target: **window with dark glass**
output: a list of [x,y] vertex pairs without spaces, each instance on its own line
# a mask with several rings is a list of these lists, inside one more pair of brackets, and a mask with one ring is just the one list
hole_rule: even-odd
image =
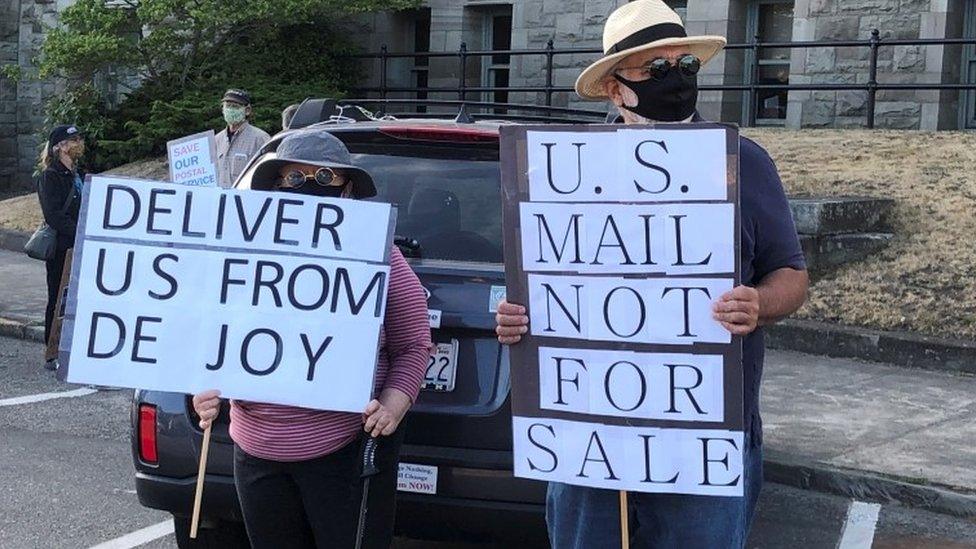
[[[670,7],[681,17],[682,21],[686,21],[687,9],[688,0],[666,0],[665,3]],[[631,2],[634,0],[629,0],[627,1]]]
[[[431,8],[421,8],[413,21],[413,38],[414,46],[413,51],[419,53],[430,52]],[[429,57],[419,55],[414,57],[412,72],[415,86],[418,90],[415,99],[422,100],[428,99],[428,93],[425,89],[429,83]],[[427,106],[420,105],[416,107],[416,112],[427,112]]]
[[[976,128],[976,90],[969,90],[963,91],[960,116],[960,128],[966,128],[971,129]],[[976,46],[968,44],[963,47],[962,72],[962,83],[976,84]],[[965,10],[964,37],[969,38],[976,38],[976,5],[972,2],[967,2]]]
[[[494,51],[510,50],[512,43],[512,6],[506,5],[493,7],[485,11],[485,42],[485,48]],[[510,54],[495,54],[483,58],[483,71],[482,80],[487,86],[495,88],[507,88],[510,84]],[[509,91],[496,90],[486,94],[486,100],[497,103],[507,103],[509,99]],[[494,112],[501,114],[505,113],[506,109],[495,109]]]
[[[791,0],[754,0],[750,8],[750,20],[751,34],[758,37],[760,43],[783,43],[792,41],[793,9],[795,3]],[[757,83],[767,85],[789,85],[791,48],[781,47],[765,47],[760,49],[758,55],[753,58],[750,68]],[[754,103],[749,106],[757,124],[778,124],[786,119],[788,96],[788,89],[767,88],[758,90],[753,97]]]
[[681,17],[682,21],[686,21],[687,11],[687,0],[671,0],[666,2],[669,7],[670,7]]

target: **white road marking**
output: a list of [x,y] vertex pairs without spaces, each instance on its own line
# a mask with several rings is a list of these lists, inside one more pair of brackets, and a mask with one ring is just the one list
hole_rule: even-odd
[[0,407],[27,404],[62,398],[72,398],[86,396],[98,392],[97,390],[88,388],[80,388],[74,390],[58,392],[45,393],[5,399],[0,399]]
[[92,547],[89,549],[131,549],[145,544],[174,533],[174,524],[172,519],[165,521],[142,529]]
[[872,546],[881,505],[856,501],[852,501],[849,507],[841,538],[838,544],[838,549],[870,549]]

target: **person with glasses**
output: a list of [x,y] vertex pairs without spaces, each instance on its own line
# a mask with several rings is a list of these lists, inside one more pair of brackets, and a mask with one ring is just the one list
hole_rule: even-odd
[[[334,547],[340,549],[355,547],[362,488],[360,474],[361,443],[366,436],[381,437],[375,459],[381,473],[371,477],[363,548],[388,548],[392,542],[399,454],[403,434],[398,425],[419,394],[432,344],[424,288],[396,246],[391,247],[387,301],[374,382],[375,399],[368,404],[362,414],[322,411],[287,406],[234,400],[230,403],[230,434],[235,444],[234,478],[250,543],[255,549]],[[284,137],[276,151],[276,158],[265,160],[255,167],[250,189],[325,197],[359,199],[375,196],[376,189],[370,174],[354,165],[349,152],[340,140],[324,130],[302,130]],[[219,391],[207,391],[193,396],[193,404],[203,430],[213,422],[220,410]],[[342,360],[330,367],[343,368]]]
[[[753,141],[740,136],[741,263],[743,284],[714,301],[714,318],[733,334],[743,337],[744,409],[746,447],[744,451],[744,498],[711,497],[675,494],[634,493],[629,496],[632,544],[636,547],[671,548],[737,548],[745,545],[762,483],[762,425],[759,413],[759,390],[764,358],[763,328],[795,312],[807,298],[808,274],[789,206],[776,167],[766,151]],[[611,101],[619,111],[619,120],[627,124],[692,122],[703,120],[697,113],[698,71],[725,46],[725,38],[713,36],[687,36],[680,17],[661,0],[634,0],[611,13],[604,27],[604,56],[583,71],[574,88],[583,99]],[[618,492],[550,482],[546,516],[550,539],[554,549],[593,549],[621,547]],[[516,345],[528,330],[527,309],[522,305],[503,302],[497,307],[496,330],[500,343]]]
[[[47,303],[45,310],[45,340],[49,346],[55,319],[55,311],[62,280],[62,274],[68,251],[73,245],[78,224],[82,190],[85,176],[78,164],[85,152],[84,133],[74,124],[56,126],[52,129],[40,155],[38,165],[39,177],[37,181],[37,192],[45,223],[57,232],[56,245],[53,256],[46,260]],[[45,363],[44,368],[51,371],[58,369],[57,358],[49,358]]]

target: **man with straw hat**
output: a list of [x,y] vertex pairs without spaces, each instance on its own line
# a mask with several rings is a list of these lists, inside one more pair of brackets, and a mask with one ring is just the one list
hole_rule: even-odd
[[[743,284],[714,302],[714,318],[732,333],[743,337],[743,411],[746,426],[744,456],[744,498],[638,493],[629,495],[630,537],[635,547],[676,548],[705,548],[744,547],[762,482],[762,433],[758,399],[764,352],[762,327],[787,317],[801,306],[806,297],[808,275],[789,206],[774,163],[763,148],[746,138],[740,138],[741,259]],[[697,113],[697,72],[726,45],[723,36],[687,36],[680,17],[661,0],[635,0],[620,7],[609,16],[604,28],[604,56],[583,71],[576,83],[576,92],[585,99],[609,100],[617,107],[624,124],[701,121]],[[547,523],[553,548],[593,549],[621,547],[618,492],[550,482],[547,503]],[[526,307],[504,302],[498,306],[497,331],[501,343],[516,344],[529,328]]]

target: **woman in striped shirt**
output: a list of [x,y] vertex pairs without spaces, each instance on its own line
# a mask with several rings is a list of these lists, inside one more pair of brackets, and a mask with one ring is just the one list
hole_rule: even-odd
[[[235,443],[235,482],[250,542],[254,548],[354,547],[361,499],[360,458],[363,433],[382,438],[375,461],[382,472],[371,480],[364,547],[388,547],[392,540],[398,455],[402,435],[396,428],[419,393],[431,346],[425,294],[420,283],[395,245],[391,251],[387,307],[381,333],[373,399],[361,415],[232,400],[230,434]],[[341,141],[324,130],[307,130],[284,137],[277,150],[276,159],[263,162],[254,173],[252,188],[333,197],[366,198],[377,194],[370,174],[352,165],[351,155]],[[193,397],[194,408],[204,429],[219,415],[219,391],[206,391]]]

